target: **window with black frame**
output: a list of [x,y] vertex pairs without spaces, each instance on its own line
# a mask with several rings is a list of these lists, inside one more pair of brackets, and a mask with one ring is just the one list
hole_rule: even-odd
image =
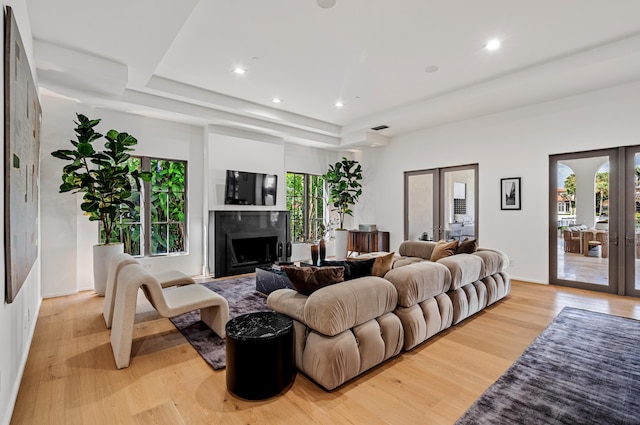
[[322,176],[309,174],[288,172],[286,176],[286,206],[290,213],[290,220],[291,236],[292,242],[311,242],[320,239],[323,235],[326,207],[325,182]]
[[[134,256],[166,255],[186,252],[186,225],[187,209],[186,190],[187,186],[186,175],[187,165],[186,161],[173,160],[145,157],[131,157],[128,166],[152,172],[151,182],[143,182],[140,192],[133,190],[130,199],[135,208],[125,208],[120,217],[120,221],[112,237],[112,241],[121,241],[124,245],[124,251]],[[104,232],[101,232],[100,242],[104,242]]]

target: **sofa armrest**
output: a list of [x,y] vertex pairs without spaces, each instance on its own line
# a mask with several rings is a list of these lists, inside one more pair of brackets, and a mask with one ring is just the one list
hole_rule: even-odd
[[426,300],[432,298],[449,290],[451,283],[451,274],[448,268],[441,264],[428,261],[423,261],[396,268],[385,274],[385,279],[389,280],[394,286],[398,293],[398,305],[405,307],[409,307]]
[[286,315],[298,321],[307,325],[304,319],[304,309],[308,296],[303,295],[292,289],[288,289],[279,289],[270,293],[267,299],[267,307],[275,311]]
[[483,260],[484,265],[485,269],[483,272],[483,277],[495,274],[495,273],[504,272],[508,267],[510,262],[507,254],[500,250],[487,248],[479,248],[473,255],[480,256]]
[[444,265],[448,268],[451,274],[451,282],[450,289],[454,290],[480,279],[483,268],[483,262],[481,258],[472,254],[457,254],[452,256],[446,257],[438,260],[437,263]]

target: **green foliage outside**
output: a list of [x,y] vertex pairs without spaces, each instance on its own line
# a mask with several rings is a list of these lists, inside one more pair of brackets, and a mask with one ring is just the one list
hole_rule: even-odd
[[292,241],[297,242],[308,242],[317,240],[323,237],[325,205],[325,185],[324,180],[321,176],[296,173],[287,173],[286,178],[286,207],[290,212],[290,224]]
[[[186,163],[181,161],[149,159],[151,179],[148,188],[144,193],[149,193],[150,198],[149,202],[150,212],[149,217],[150,227],[149,248],[148,253],[152,255],[158,255],[181,252],[185,251],[185,217],[186,210],[185,201],[186,183],[185,179]],[[140,256],[144,255],[144,209],[142,192],[133,191],[129,200],[135,205],[123,213],[115,231],[124,245],[124,251],[135,256]],[[142,169],[142,164],[141,158],[131,157],[128,164],[132,168]],[[101,241],[106,236],[101,232]]]
[[286,207],[290,214],[290,229],[292,242],[302,242],[305,240],[304,215],[304,174],[286,173]]
[[151,170],[152,174],[150,200],[151,212],[151,242],[150,253],[153,255],[167,253],[182,252],[185,248],[185,174],[185,162],[153,159],[151,163]]

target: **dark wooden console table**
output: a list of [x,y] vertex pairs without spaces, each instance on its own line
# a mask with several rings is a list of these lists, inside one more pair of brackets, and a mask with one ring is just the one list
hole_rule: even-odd
[[383,231],[365,231],[349,230],[348,235],[348,251],[350,252],[367,253],[380,251],[389,252],[389,232]]

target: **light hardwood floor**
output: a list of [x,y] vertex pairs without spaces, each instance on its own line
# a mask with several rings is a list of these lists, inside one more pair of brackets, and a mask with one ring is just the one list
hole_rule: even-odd
[[134,425],[257,424],[452,424],[491,383],[495,381],[549,323],[565,305],[640,319],[640,300],[567,288],[514,281],[511,294],[503,300],[442,333],[410,351],[406,352],[331,392],[326,392],[299,373],[290,389],[284,394],[265,401],[243,401],[226,392],[225,372],[212,370],[167,319],[160,318],[146,305],[139,306],[134,334],[133,357],[129,368],[116,370],[102,314],[103,299],[90,292],[43,301],[33,341],[11,424],[58,424],[71,425],[130,424]]

